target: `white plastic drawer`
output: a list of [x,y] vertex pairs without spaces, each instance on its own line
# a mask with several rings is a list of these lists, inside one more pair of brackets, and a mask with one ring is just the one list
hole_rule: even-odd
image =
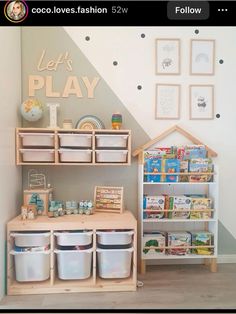
[[29,146],[34,147],[32,146],[39,147],[54,147],[54,134],[50,133],[19,133],[19,135],[22,139],[22,143],[23,147],[27,147]]
[[92,160],[92,151],[90,150],[80,150],[60,149],[59,151],[60,157],[60,161],[63,162],[86,162],[90,163]]
[[119,148],[125,148],[127,147],[127,143],[128,135],[122,134],[114,134],[116,135],[110,134],[102,134],[100,135],[95,135],[96,139],[96,147],[100,148],[104,147]]
[[50,232],[34,233],[27,233],[13,232],[15,233],[10,233],[11,237],[14,237],[15,243],[16,246],[23,247],[29,247],[44,246],[49,245],[50,241]]
[[134,233],[133,231],[97,231],[96,234],[97,234],[97,238],[98,244],[107,245],[126,245],[131,243],[132,241],[132,237]]
[[100,277],[103,278],[126,278],[130,276],[131,270],[131,264],[132,258],[133,248],[128,248],[130,249],[97,249],[98,261],[98,272]]
[[127,161],[127,157],[128,151],[126,150],[96,150],[96,162],[111,162],[109,163],[116,162],[121,162],[125,163]]
[[50,250],[45,251],[41,252],[16,252],[12,250],[10,254],[14,256],[15,268],[16,280],[20,282],[35,281],[43,281],[48,279],[50,274]]
[[20,149],[20,153],[22,154],[22,158],[23,162],[54,162],[54,150],[46,149]]
[[91,147],[92,145],[92,134],[59,134],[60,143],[60,147]]
[[90,277],[91,275],[92,261],[92,249],[87,249],[89,250],[78,251],[80,250],[57,250],[53,251],[57,254],[58,276],[59,278],[65,280],[85,279]]
[[54,232],[55,237],[56,235],[57,240],[57,244],[63,246],[83,245],[90,245],[92,242],[92,236],[93,232],[91,231],[87,231],[89,232]]

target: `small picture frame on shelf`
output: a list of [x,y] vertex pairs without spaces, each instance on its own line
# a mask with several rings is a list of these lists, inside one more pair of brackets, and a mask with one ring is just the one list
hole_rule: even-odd
[[179,75],[180,73],[180,39],[173,39],[164,38],[160,39],[156,39],[156,49],[155,53],[156,67],[156,75]]
[[212,85],[190,85],[189,88],[189,92],[190,114],[190,119],[193,120],[204,120],[213,119],[214,117],[214,86]]
[[155,110],[155,119],[179,119],[180,115],[180,85],[176,84],[156,84],[156,89]]
[[190,49],[190,75],[214,75],[215,55],[215,40],[201,39],[193,39],[191,40]]
[[123,207],[123,187],[100,186],[99,186],[95,186],[94,199],[94,203],[95,211],[98,212],[106,212],[123,213],[124,208]]

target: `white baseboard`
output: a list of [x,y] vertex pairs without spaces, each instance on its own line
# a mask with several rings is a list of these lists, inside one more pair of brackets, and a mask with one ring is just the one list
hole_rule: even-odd
[[226,255],[218,255],[217,259],[217,263],[236,263],[236,254],[230,254]]

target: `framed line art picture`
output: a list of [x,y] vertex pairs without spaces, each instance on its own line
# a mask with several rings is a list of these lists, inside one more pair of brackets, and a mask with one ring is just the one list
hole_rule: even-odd
[[178,39],[168,39],[163,38],[165,39],[156,39],[156,48],[155,52],[156,68],[156,74],[159,75],[179,75],[180,73],[180,40]]
[[190,74],[193,75],[214,75],[215,57],[215,40],[204,40],[198,39],[200,40],[191,40],[190,53]]
[[200,120],[209,119],[213,119],[214,117],[214,86],[212,85],[190,85],[189,87],[190,109],[190,119]]
[[156,84],[156,89],[155,110],[155,119],[179,119],[180,113],[180,85],[170,84]]

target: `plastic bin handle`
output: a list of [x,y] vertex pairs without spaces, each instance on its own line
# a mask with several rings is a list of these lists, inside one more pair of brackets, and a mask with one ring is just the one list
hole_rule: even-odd
[[53,234],[56,236],[71,235],[89,235],[89,236],[93,234],[93,231],[90,231],[86,232],[78,232],[80,233],[72,232],[54,232]]
[[36,254],[34,253],[39,254],[50,254],[51,252],[51,250],[34,251],[17,251],[11,250],[10,253],[12,255],[27,254]]
[[99,252],[116,252],[114,251],[118,252],[116,251],[125,252],[123,251],[128,252],[133,252],[134,250],[133,246],[132,248],[124,249],[103,249],[97,248],[96,251]]
[[93,252],[93,248],[89,248],[91,249],[79,250],[74,249],[76,250],[62,250],[56,249],[55,248],[54,253],[58,254],[63,253],[73,252],[80,253],[89,253]]
[[12,232],[14,233],[10,233],[10,236],[14,237],[19,236],[17,237],[27,236],[25,237],[30,236],[41,236],[46,237],[50,236],[50,232],[42,233],[16,233]]

